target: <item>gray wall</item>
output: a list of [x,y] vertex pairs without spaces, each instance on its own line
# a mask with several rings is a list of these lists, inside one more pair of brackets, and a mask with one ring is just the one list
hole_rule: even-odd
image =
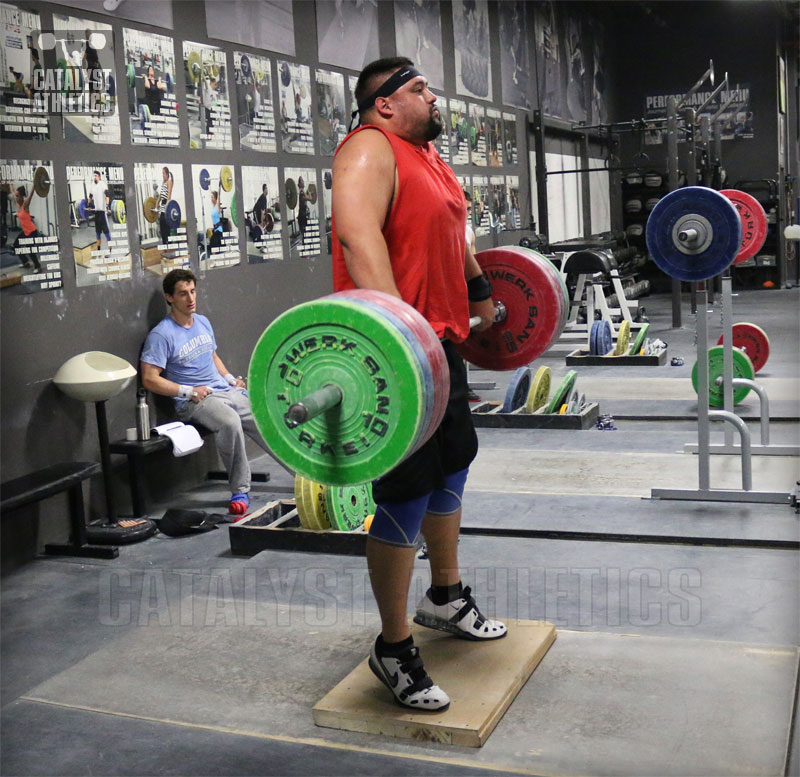
[[[148,331],[165,313],[159,278],[140,270],[134,217],[128,218],[130,243],[134,251],[133,278],[79,289],[75,283],[64,182],[65,162],[96,159],[125,165],[127,203],[134,203],[133,164],[156,158],[181,162],[187,175],[187,205],[191,209],[190,164],[201,162],[236,165],[237,189],[241,189],[240,165],[249,164],[330,168],[330,157],[240,152],[233,98],[233,152],[188,150],[185,112],[180,117],[183,149],[157,149],[130,146],[125,89],[121,91],[122,145],[113,147],[63,141],[60,120],[53,118],[50,142],[4,141],[3,159],[52,159],[60,218],[59,237],[62,250],[63,288],[55,291],[2,296],[2,380],[0,399],[2,418],[1,460],[3,482],[61,460],[99,460],[94,408],[67,398],[50,382],[58,367],[70,356],[89,350],[109,351],[136,364],[141,344]],[[208,271],[199,280],[199,310],[210,317],[216,332],[221,357],[235,374],[246,374],[252,347],[270,321],[289,306],[331,292],[330,264],[323,237],[323,256],[250,266],[245,259],[238,267]],[[228,63],[232,65],[232,50],[249,50],[240,45],[207,38],[204,2],[184,0],[173,2],[174,30],[150,29],[174,37],[176,57],[180,60],[182,40],[209,41],[229,52]],[[294,2],[297,61],[314,67],[318,64],[314,2]],[[133,386],[107,403],[111,439],[119,439],[134,422],[135,391]],[[62,503],[53,502],[32,510],[44,517],[37,542],[64,536],[67,526]],[[441,4],[446,93],[456,97],[450,4]],[[162,461],[156,466],[176,479],[175,488],[192,484],[210,462]],[[394,55],[393,4],[381,1],[379,8],[381,56]],[[147,29],[146,25],[74,10],[75,14],[114,24],[117,72],[124,72],[122,27]],[[520,175],[520,192],[527,192],[525,113],[516,110],[520,164],[503,172]],[[27,548],[32,541],[20,518],[4,529],[4,539],[15,546],[22,537]],[[64,12],[64,6],[35,2],[22,4],[41,13],[45,28],[52,12]],[[129,505],[124,480],[124,460],[119,460],[117,490],[122,511]],[[102,484],[92,483],[93,512],[102,510]],[[492,47],[496,53],[499,45],[496,14],[492,8]],[[178,104],[185,103],[183,78],[176,78]],[[493,69],[494,95],[500,95],[499,66]],[[481,168],[456,167],[458,174],[473,174]],[[479,240],[479,249],[491,246],[492,237]],[[193,230],[188,228],[193,257]],[[512,234],[503,236],[505,242],[515,241]],[[272,59],[284,56],[265,51]],[[499,96],[493,104],[501,108]]]
[[[778,15],[775,3],[759,0],[752,2],[709,2],[610,3],[620,11],[613,79],[616,84],[625,86],[616,90],[615,119],[621,121],[643,117],[645,96],[652,93],[688,91],[706,70],[710,59],[714,61],[717,85],[728,71],[730,85],[749,83],[751,91],[751,109],[754,113],[754,138],[722,141],[723,166],[728,172],[728,184],[740,179],[776,178],[778,166],[777,141],[776,50],[778,35]],[[666,148],[665,144],[644,147],[655,168],[666,168]],[[623,136],[622,161],[628,164],[639,147],[637,138]],[[682,162],[686,159],[682,148],[679,152]]]

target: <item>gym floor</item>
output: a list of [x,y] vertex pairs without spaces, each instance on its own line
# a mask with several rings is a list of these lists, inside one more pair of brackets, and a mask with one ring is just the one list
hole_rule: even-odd
[[[694,321],[684,302],[682,329],[671,329],[671,299],[661,295],[645,301],[653,335],[668,343],[668,361],[661,367],[579,367],[577,387],[614,419],[616,429],[575,431],[479,429],[481,449],[465,493],[464,526],[485,532],[461,536],[462,574],[490,615],[553,622],[559,636],[482,749],[475,749],[314,727],[311,707],[362,660],[379,627],[363,558],[268,550],[249,558],[231,555],[227,528],[182,538],[157,537],[122,549],[116,561],[41,558],[4,577],[2,595],[2,775],[344,775],[377,774],[691,775],[800,774],[800,733],[796,716],[800,622],[800,515],[787,505],[651,500],[650,488],[696,488],[698,459],[682,447],[697,440],[696,403],[688,376],[695,360]],[[800,294],[794,290],[742,291],[734,298],[735,321],[754,321],[769,333],[772,353],[758,380],[770,393],[772,443],[800,445],[800,357],[798,350]],[[754,490],[790,491],[800,476],[799,457],[755,456],[753,460]],[[222,511],[227,491],[215,483],[178,495],[152,512],[156,518],[169,506]],[[271,473],[270,483],[254,485],[255,507],[291,491],[291,476],[264,455],[253,468]],[[711,487],[737,488],[740,474],[737,456],[713,456]],[[470,370],[470,380],[498,384],[482,398],[502,400],[510,374]],[[751,393],[738,408],[758,441],[758,402]],[[556,384],[567,370],[560,344],[537,363],[550,364]],[[426,588],[426,562],[420,559],[412,586],[412,599]],[[709,340],[715,343],[721,330],[718,300],[709,319]],[[715,426],[711,442],[722,441],[722,431]],[[669,366],[673,356],[683,357],[684,366]]]

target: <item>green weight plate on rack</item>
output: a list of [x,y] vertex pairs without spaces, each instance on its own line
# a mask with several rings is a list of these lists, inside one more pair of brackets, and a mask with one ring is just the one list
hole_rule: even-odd
[[[722,382],[718,382],[724,375],[724,346],[717,346],[710,347],[708,352],[709,364],[709,404],[713,407],[724,407],[724,387]],[[733,360],[733,373],[735,378],[754,379],[755,373],[752,362],[745,352],[733,346],[732,350]],[[733,401],[734,405],[741,403],[749,392],[751,388],[745,387],[734,387],[733,394]],[[692,384],[696,392],[698,391],[698,369],[697,362],[694,363],[691,376]]]
[[630,355],[638,356],[642,348],[648,330],[651,324],[648,321],[641,326],[635,339],[629,351]]
[[526,402],[526,408],[528,412],[532,414],[547,404],[550,390],[551,380],[551,370],[549,366],[541,366],[537,370],[533,378]]
[[367,515],[372,514],[374,510],[374,503],[371,496],[371,484],[367,483],[356,486],[327,486],[325,494],[325,504],[332,528],[342,531],[352,531],[359,528],[363,525]]
[[128,64],[126,68],[126,74],[127,78],[128,86],[132,88],[135,84],[135,70],[133,64]]
[[[299,305],[278,317],[259,338],[251,358],[248,384],[254,416],[263,438],[268,440],[275,456],[295,471],[318,482],[333,485],[350,485],[371,481],[393,468],[407,455],[417,439],[425,415],[422,377],[416,356],[403,335],[382,316],[353,301],[331,296]],[[288,425],[285,416],[290,406],[329,383],[340,387],[344,399],[336,406],[299,426]]]
[[574,387],[577,377],[577,371],[571,370],[566,373],[564,378],[546,407],[545,412],[547,414],[558,413],[561,407],[566,401]]

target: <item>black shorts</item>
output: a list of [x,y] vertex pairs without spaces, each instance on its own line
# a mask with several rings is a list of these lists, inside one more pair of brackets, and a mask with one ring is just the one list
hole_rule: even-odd
[[373,482],[373,497],[376,503],[401,502],[420,497],[444,486],[444,477],[467,468],[477,454],[478,444],[469,406],[466,368],[453,343],[444,340],[443,345],[450,372],[450,394],[444,417],[439,427],[424,445],[387,474]]

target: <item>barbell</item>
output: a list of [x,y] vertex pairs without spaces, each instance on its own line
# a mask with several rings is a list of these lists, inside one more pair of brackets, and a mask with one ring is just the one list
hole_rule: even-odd
[[646,226],[646,240],[649,253],[659,268],[670,276],[685,281],[705,280],[721,273],[733,263],[738,263],[756,254],[765,241],[767,229],[767,219],[762,207],[751,195],[735,190],[716,191],[707,187],[691,186],[675,190],[661,198],[652,210]]
[[[170,200],[166,205],[165,212],[165,218],[167,226],[171,229],[179,228],[182,215],[180,206],[178,202],[174,200]],[[153,223],[157,221],[159,213],[158,204],[158,199],[152,196],[145,199],[143,205],[143,215],[146,221]]]
[[[226,192],[230,192],[233,188],[234,180],[232,171],[227,165],[223,165],[220,170],[219,181],[221,189]],[[206,168],[202,168],[199,173],[198,180],[201,189],[208,190],[211,184],[211,176],[209,172]]]
[[[377,291],[351,289],[296,306],[279,316],[260,336],[251,357],[248,382],[256,425],[277,458],[294,471],[314,481],[331,485],[357,484],[374,481],[428,441],[444,417],[449,395],[449,368],[439,337],[421,314],[401,300]],[[544,257],[520,248],[502,248],[478,253],[476,258],[493,283],[496,306],[495,324],[483,332],[474,332],[457,347],[460,355],[481,367],[512,370],[535,359],[558,338],[566,320],[567,293],[557,278],[558,272]],[[477,317],[470,320],[471,328],[481,320]]]
[[[104,209],[104,212],[111,215],[112,219],[115,223],[122,224],[126,223],[126,211],[124,201],[119,199],[112,199],[109,204],[109,207]],[[87,203],[84,207],[84,214],[89,212],[96,213],[99,209],[90,207]]]
[[33,180],[33,190],[40,197],[45,198],[49,193],[51,182],[47,169],[42,166],[38,166],[34,173]]

